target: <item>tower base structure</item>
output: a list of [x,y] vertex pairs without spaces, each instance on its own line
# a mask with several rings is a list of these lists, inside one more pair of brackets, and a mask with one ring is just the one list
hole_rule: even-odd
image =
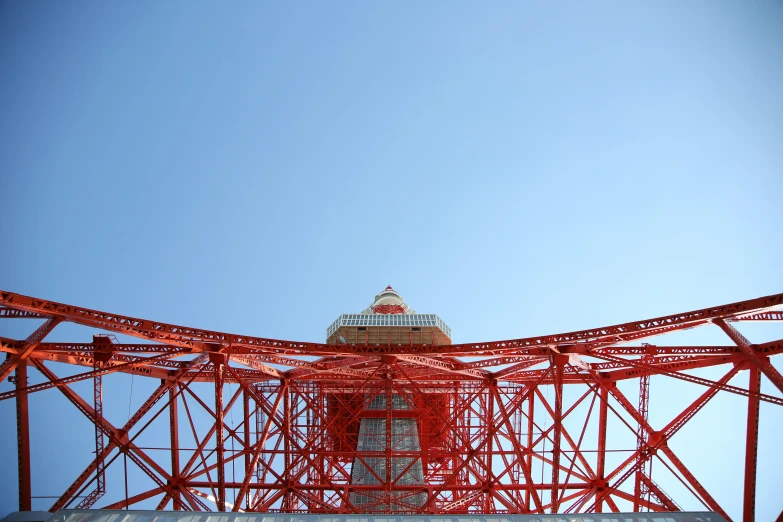
[[[394,290],[387,287],[364,313],[343,315],[327,330],[327,343],[294,342],[224,333],[114,314],[0,291],[0,323],[27,321],[33,332],[20,340],[0,336],[0,350],[7,354],[0,368],[0,380],[15,379],[0,392],[0,400],[16,400],[18,447],[3,454],[5,463],[18,456],[20,507],[50,510],[50,522],[116,522],[110,514],[153,516],[126,509],[169,509],[177,511],[232,511],[246,522],[374,522],[428,522],[516,522],[579,513],[583,521],[625,519],[617,513],[636,511],[633,520],[655,520],[655,513],[675,513],[666,520],[730,521],[725,500],[710,493],[717,480],[734,480],[743,520],[754,520],[758,455],[760,403],[783,406],[783,378],[770,361],[783,351],[783,339],[750,342],[738,329],[744,322],[783,322],[783,294],[650,319],[567,333],[502,341],[452,344],[451,331],[437,315],[414,313]],[[720,408],[743,406],[743,459],[722,461],[725,477],[695,472],[692,464],[714,456],[695,447],[680,451],[681,430],[695,426],[692,420],[719,403]],[[82,438],[69,449],[77,468],[48,470],[69,478],[64,492],[41,491],[41,472],[30,465],[31,452],[44,462],[61,449],[52,430],[52,445],[31,445],[38,393],[48,398],[46,403],[88,419]],[[697,346],[661,341],[666,334],[699,327],[722,331],[725,343]],[[46,341],[53,329],[66,322],[100,331],[72,341]],[[135,407],[126,415],[131,376],[136,380]],[[656,394],[664,385],[670,390],[665,403],[656,402]],[[724,418],[712,417],[707,438]],[[67,511],[75,506],[103,508],[98,511]]]

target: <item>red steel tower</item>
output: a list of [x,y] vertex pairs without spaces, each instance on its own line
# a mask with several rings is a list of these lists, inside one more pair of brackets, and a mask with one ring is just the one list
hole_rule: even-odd
[[[327,343],[294,342],[223,333],[135,318],[0,291],[0,319],[36,319],[42,324],[23,340],[0,338],[0,350],[6,353],[0,380],[13,379],[14,388],[0,395],[0,399],[16,399],[20,510],[32,509],[32,492],[29,396],[35,393],[62,394],[91,423],[95,440],[94,454],[84,454],[84,469],[50,507],[52,511],[70,507],[124,508],[151,505],[157,509],[326,513],[529,513],[633,511],[677,511],[684,502],[729,516],[688,465],[692,456],[679,454],[671,442],[716,395],[739,395],[747,411],[744,457],[732,470],[742,477],[743,520],[754,520],[760,402],[783,406],[783,398],[761,392],[762,374],[783,394],[783,378],[769,360],[783,351],[783,339],[754,345],[734,327],[745,321],[783,321],[783,294],[645,320],[567,333],[502,341],[452,344],[450,329],[436,314],[415,314],[396,291],[388,286],[362,314],[342,314],[327,331]],[[124,423],[111,423],[104,407],[104,378],[127,378],[128,374],[156,380],[154,389]],[[651,377],[685,383],[694,390],[666,421],[650,420]],[[699,326],[723,330],[727,343],[707,346],[658,345],[651,342],[658,336]],[[64,321],[98,330],[91,339],[44,343],[48,334]],[[141,474],[146,478],[123,483],[111,471],[119,468]],[[716,379],[693,374],[704,367],[720,373]],[[197,422],[196,408],[210,418],[207,424]],[[65,377],[56,363],[75,365]],[[155,448],[141,442],[151,434],[156,434]],[[89,393],[76,391],[81,381],[91,384]]]

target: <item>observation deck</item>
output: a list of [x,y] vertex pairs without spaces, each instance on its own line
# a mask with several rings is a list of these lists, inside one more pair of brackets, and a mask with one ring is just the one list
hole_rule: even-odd
[[341,314],[328,328],[326,333],[327,344],[394,345],[451,345],[452,331],[441,318],[435,314],[417,314],[408,306],[397,292],[387,285],[387,288],[376,296],[374,301],[366,310],[359,314]]

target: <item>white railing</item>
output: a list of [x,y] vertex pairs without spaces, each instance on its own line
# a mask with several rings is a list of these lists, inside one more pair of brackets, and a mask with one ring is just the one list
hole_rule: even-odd
[[342,314],[333,322],[327,330],[327,338],[331,337],[339,328],[345,326],[368,327],[437,327],[450,339],[452,338],[451,333],[451,329],[435,314]]

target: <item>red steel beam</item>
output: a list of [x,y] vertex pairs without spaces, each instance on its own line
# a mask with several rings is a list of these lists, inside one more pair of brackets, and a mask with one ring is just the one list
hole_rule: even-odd
[[[258,436],[258,442],[252,450],[252,459],[250,465],[250,470],[255,469],[262,455],[262,449],[266,443],[273,425],[272,415],[270,415],[262,431]],[[243,498],[249,491],[252,474],[248,472],[239,488],[238,498]],[[272,408],[273,413],[278,411],[283,397],[283,393],[278,393],[276,400]],[[234,506],[234,511],[238,511],[239,507],[239,502]],[[242,391],[247,394],[247,390]]]
[[[488,439],[496,433],[500,427],[499,423],[487,428],[477,447],[469,448],[469,457],[463,460],[454,472],[455,475],[465,468],[481,449],[488,443]],[[512,411],[520,406],[522,402],[534,393],[537,388],[538,382],[536,385],[528,387],[523,392],[512,399],[509,409]],[[418,512],[424,512],[432,505],[437,494],[445,488],[446,483],[436,489]],[[547,374],[543,374],[540,379],[542,379]]]
[[220,354],[212,358],[212,363],[214,364],[215,386],[215,408],[216,428],[215,432],[216,442],[217,470],[218,477],[217,506],[218,511],[225,511],[226,506],[225,475],[224,434],[223,388],[224,359]]
[[[178,380],[173,380],[160,385],[148,398],[131,417],[122,428],[121,433],[128,434],[133,427],[150,411],[171,386],[176,384]],[[49,510],[53,512],[65,508],[77,492],[97,468],[98,460],[94,459],[53,505]],[[86,416],[90,419],[90,413],[88,409],[83,409],[84,400],[79,401],[75,399],[76,395],[66,386],[61,384],[56,387]],[[59,380],[57,376],[45,367],[42,362],[34,361],[34,365],[45,377],[51,381]],[[107,457],[111,451],[120,445],[120,441],[110,436],[109,443],[104,449],[103,459]],[[198,367],[203,361],[195,360],[191,362],[193,367]],[[185,371],[179,373],[178,378],[184,377]]]
[[132,460],[144,473],[161,487],[171,494],[175,493],[168,483],[171,477],[158,463],[127,438],[127,434],[120,431],[105,420],[101,423],[96,422],[95,410],[87,404],[78,394],[65,385],[61,385],[57,388],[86,416],[95,424],[99,425],[109,439],[114,441],[116,446]]
[[15,385],[17,390],[16,403],[18,450],[19,511],[31,511],[31,485],[30,452],[29,418],[28,411],[28,398],[25,389],[27,385],[27,366],[25,362],[17,365],[16,370]]
[[[524,450],[532,450],[533,444],[532,440],[533,432],[533,420],[532,413],[535,394],[531,394],[528,400],[529,402],[528,442],[527,449],[514,445],[515,451],[517,451],[517,457],[522,468],[525,481],[528,485],[532,485],[534,481],[531,470],[532,454],[524,455]],[[529,511],[530,509],[530,499],[531,495],[537,511],[543,513],[543,504],[537,491],[532,488],[526,488],[526,504]],[[494,392],[497,397],[497,402],[500,412],[505,420],[504,422],[508,431],[514,433],[511,428],[510,415],[501,399],[495,385]]]
[[46,319],[46,317],[36,313],[0,307],[0,318],[12,318],[35,319]]
[[253,347],[267,353],[299,353],[305,355],[337,353],[392,353],[403,354],[430,353],[505,354],[522,351],[529,348],[578,344],[616,343],[658,334],[663,329],[670,331],[690,328],[718,318],[730,319],[783,304],[783,294],[777,294],[735,303],[640,321],[636,321],[610,326],[560,334],[495,342],[446,345],[408,346],[331,345],[315,343],[285,341],[237,335],[169,324],[125,316],[39,299],[0,290],[0,305],[13,309],[60,317],[75,323],[189,348],[197,351],[208,350],[211,342],[226,347]]
[[[579,459],[584,464],[588,464],[578,449],[578,445],[570,436],[562,423],[568,416],[590,393],[588,392],[579,399],[564,413],[560,415],[561,420],[560,424],[561,438],[565,440],[575,451],[575,459]],[[554,432],[558,424],[554,422],[555,416],[555,409],[547,403],[543,394],[540,390],[534,390],[542,404],[549,413],[553,421],[552,425],[542,431],[538,439],[534,442],[533,447],[537,446],[540,441],[551,440],[554,447],[555,437],[549,437],[550,432]],[[589,464],[582,470],[574,471],[572,466],[568,468],[558,462],[557,466],[559,470],[564,472],[569,475],[573,475],[585,482],[592,482],[595,478],[595,474]],[[549,459],[544,456],[544,452],[533,454],[540,461],[551,466],[555,464],[554,459]],[[558,449],[562,457],[563,452]]]
[[661,450],[678,470],[681,474],[699,494],[709,507],[709,508],[718,513],[728,522],[732,522],[732,520],[725,511],[712,496],[708,493],[706,489],[679,459],[668,446],[663,446]]
[[[669,511],[664,507],[653,503],[645,499],[642,499],[638,501],[640,505],[655,512]],[[612,492],[616,496],[632,503],[636,501],[636,497],[621,490],[616,490]],[[651,520],[648,518],[641,518],[640,516],[640,520]]]
[[746,315],[739,316],[731,319],[732,322],[737,321],[783,321],[783,311],[765,311]]
[[748,340],[738,331],[731,325],[727,323],[722,319],[713,319],[713,323],[717,325],[734,341],[750,362],[763,372],[766,377],[783,393],[783,377],[771,364],[767,358],[759,355]]
[[[162,354],[145,360],[125,363],[115,366],[104,367],[72,376],[61,378],[54,381],[42,383],[35,385],[28,386],[23,390],[27,393],[32,393],[60,386],[64,384],[68,384],[122,370],[145,365],[154,360],[169,358],[173,354]],[[14,397],[17,391],[0,393],[0,400],[5,400]]]
[[[18,314],[36,314],[144,338],[157,344],[114,345],[115,356],[103,369],[60,379],[50,373],[46,387],[58,387],[97,427],[102,424],[97,407],[93,410],[65,384],[117,372],[145,372],[163,378],[169,401],[133,436],[108,424],[102,427],[109,440],[100,457],[118,448],[126,453],[158,486],[114,505],[123,506],[162,494],[159,507],[208,509],[195,495],[211,499],[220,510],[353,511],[349,496],[351,491],[367,491],[386,504],[394,490],[429,493],[423,512],[455,511],[514,512],[579,511],[593,500],[588,510],[618,509],[612,497],[638,502],[636,507],[657,510],[677,506],[645,474],[639,477],[655,497],[648,501],[619,488],[647,461],[646,447],[669,457],[676,475],[696,497],[728,517],[666,444],[719,390],[749,396],[745,475],[745,518],[752,517],[759,400],[783,404],[783,399],[760,394],[760,386],[728,386],[728,380],[749,363],[758,380],[769,355],[783,352],[783,341],[751,346],[727,321],[780,319],[765,308],[780,304],[783,294],[651,320],[551,336],[461,345],[387,347],[298,343],[224,334],[125,317],[0,292],[0,301]],[[334,436],[343,445],[331,447],[327,435],[369,412],[351,411],[350,400],[371,398],[380,392],[387,395],[387,410],[368,414],[391,417],[391,394],[408,399],[421,431],[424,422],[434,422],[445,435],[431,434],[439,446],[409,454],[425,458],[425,486],[393,483],[390,464],[378,485],[349,484],[352,458],[371,459],[373,454],[356,455],[345,431]],[[662,373],[710,388],[675,418],[657,433],[613,384],[623,371],[628,379]],[[26,369],[27,359],[38,367],[45,358],[84,366],[96,364],[95,346],[85,343],[62,344],[7,340],[0,338],[0,347]],[[680,347],[612,346],[612,344],[711,323],[724,324],[737,346]],[[190,393],[216,421],[205,437],[193,436],[198,447],[184,468],[179,464],[178,394]],[[631,431],[625,412],[638,421],[645,441],[624,463],[606,475],[607,419],[610,408]],[[565,428],[566,418],[586,396],[599,397],[598,465],[594,473],[581,446],[593,406],[573,422],[583,427],[576,443]],[[132,441],[168,407],[172,473],[168,473]],[[682,374],[681,370],[734,363],[732,370],[718,382]],[[193,382],[209,381],[215,385],[215,412],[188,387]],[[564,384],[587,384],[587,392],[563,412]],[[340,420],[327,411],[326,397],[333,393],[350,413]],[[88,467],[65,499],[66,503],[91,485],[87,480],[98,468]],[[532,416],[537,395],[553,425],[541,430]],[[531,468],[533,457],[552,470],[551,482],[537,481]],[[228,425],[225,417],[241,394],[243,422]],[[444,393],[451,398],[444,412],[420,405]],[[255,440],[249,437],[251,415],[259,411],[266,417]],[[225,469],[238,463],[245,469],[244,480],[226,479]],[[203,352],[200,363],[167,360],[181,354]],[[25,398],[37,388],[19,384],[7,397]],[[235,382],[240,386],[227,405],[223,403],[223,386]],[[552,405],[541,395],[541,385],[555,385]],[[388,439],[383,452],[388,462],[405,452],[393,451]],[[480,356],[483,360],[467,362],[437,354]],[[523,401],[527,400],[527,444],[522,431]],[[240,491],[233,506],[226,500],[227,488]],[[622,415],[607,401],[611,393],[625,410]],[[478,368],[512,364],[494,374]],[[553,441],[551,457],[540,448],[546,440]],[[550,491],[550,504],[541,503],[539,491]],[[551,367],[523,371],[551,359]],[[232,368],[231,360],[255,369]],[[207,352],[213,364],[202,369]],[[214,496],[195,490],[209,486]],[[286,372],[267,364],[291,367]],[[593,356],[608,362],[589,362]],[[627,356],[649,356],[644,361]],[[380,358],[390,350],[398,354]]]
[[147,491],[105,506],[100,509],[109,510],[117,510],[130,507],[130,506],[159,494],[165,490],[161,487],[157,487]]
[[[642,475],[641,480],[645,482],[646,487],[653,493],[656,498],[660,501],[661,505],[665,511],[674,512],[681,511],[677,505],[673,501],[651,478],[646,475]],[[641,499],[640,502],[646,501],[646,499]]]
[[[640,505],[640,501],[644,499],[647,485],[642,478],[647,476],[649,459],[645,458],[639,463],[635,478],[634,496],[635,498],[634,507],[634,511],[639,511]],[[640,377],[639,411],[644,420],[648,422],[649,384],[650,374]],[[645,452],[647,442],[645,435],[644,428],[640,423],[637,433],[637,451],[641,457]]]
[[564,361],[557,360],[559,356],[553,356],[555,387],[554,385],[555,405],[553,418],[554,428],[552,458],[552,471],[551,512],[557,514],[559,506],[559,486],[560,464],[560,448],[562,428],[562,415],[563,369]]
[[748,413],[747,418],[744,483],[743,522],[753,522],[755,518],[756,477],[757,461],[759,417],[760,403],[759,398],[752,395],[759,394],[760,389],[761,371],[755,367],[749,370],[749,388],[751,395],[748,399]]
[[[607,434],[608,389],[605,387],[601,387],[599,392],[600,396],[598,434],[598,449],[596,475],[597,484],[593,489],[602,492],[607,486],[605,474],[605,465]],[[603,496],[601,495],[596,502],[596,513],[603,513]]]
[[[527,454],[525,458],[523,470],[527,469],[527,475],[530,474],[532,463],[532,444],[533,440],[534,418],[535,408],[534,410],[535,399],[535,395],[532,395],[528,400],[528,410],[527,414],[528,418],[527,429]],[[531,495],[531,490],[527,489],[525,495],[525,504],[528,510],[531,511],[530,505]]]
[[0,382],[4,381],[14,369],[20,361],[25,360],[29,354],[33,352],[43,339],[62,321],[62,317],[55,317],[49,319],[31,334],[24,342],[22,346],[16,354],[13,354],[0,365]]
[[[720,390],[735,393],[747,397],[754,393],[739,387],[730,385],[726,383],[717,383],[717,382],[687,374],[680,373],[663,367],[657,367],[638,360],[625,360],[610,356],[603,355],[599,357],[612,361],[622,362],[633,367],[649,371],[649,374],[662,374],[682,380],[702,385],[711,388],[716,387]],[[781,398],[755,392],[755,396],[767,402],[778,405],[783,405],[783,398]]]
[[[251,417],[250,402],[250,396],[243,388],[242,392],[244,425],[244,443],[245,447],[244,454],[244,470],[245,476],[251,475],[251,453],[250,430],[250,421]],[[247,505],[249,502],[249,495],[237,495],[236,497],[235,506],[240,506],[244,500]]]
[[[86,367],[93,367],[93,358],[91,354],[73,353],[56,353],[44,351],[35,351],[27,357],[28,361],[35,359],[42,361],[50,361]],[[144,364],[143,362],[138,365],[118,370],[105,370],[110,373],[115,373],[119,372],[161,379],[171,379],[174,374],[173,370],[158,367],[157,364]],[[115,355],[116,360],[122,360],[124,356],[119,355]],[[187,363],[183,363],[183,367],[187,369]],[[85,379],[89,377],[82,377]]]
[[[80,501],[75,509],[90,509],[105,493],[105,468],[103,426],[102,387],[102,375],[98,374],[94,377],[94,418],[95,448],[96,478],[95,476],[96,488]],[[95,369],[100,370],[104,356],[100,360],[96,357],[94,361]]]
[[[175,486],[175,493],[172,498],[173,502],[173,508],[176,512],[184,508],[181,502],[179,487],[180,475],[179,450],[178,405],[178,399],[176,386],[169,388],[169,424],[170,430],[171,476]],[[162,384],[166,383],[163,380]]]
[[[730,518],[717,502],[678,458],[667,445],[667,441],[678,431],[719,392],[719,384],[724,384],[739,371],[739,367],[734,367],[714,386],[705,392],[671,421],[659,432],[654,431],[635,408],[616,387],[608,389],[628,413],[642,426],[652,439],[648,443],[651,449],[657,449],[662,451],[712,510],[717,512],[730,522]],[[617,489],[629,476],[635,472],[639,464],[640,459],[631,467],[612,485],[613,489]],[[636,452],[631,458],[619,466],[609,477],[615,476],[626,467],[628,462],[638,456]]]

